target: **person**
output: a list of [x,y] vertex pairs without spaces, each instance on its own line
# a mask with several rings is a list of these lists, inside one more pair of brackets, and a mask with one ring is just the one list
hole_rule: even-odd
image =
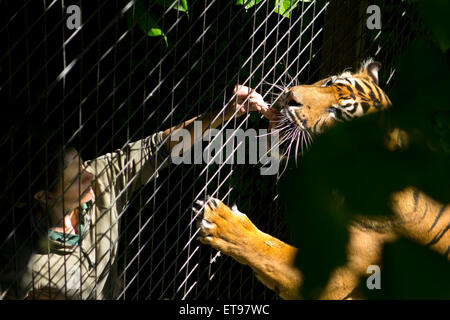
[[[121,287],[119,280],[116,260],[119,232],[119,217],[134,190],[143,184],[157,177],[159,171],[169,163],[169,153],[176,143],[171,141],[170,134],[182,128],[189,130],[194,144],[194,121],[201,121],[203,132],[208,128],[214,128],[234,116],[240,116],[249,111],[260,111],[269,118],[270,110],[260,94],[248,87],[239,85],[234,88],[235,99],[222,110],[209,112],[135,142],[129,143],[122,149],[85,162],[74,147],[66,144],[62,145],[44,136],[47,152],[39,151],[40,144],[34,144],[36,151],[28,162],[30,174],[28,178],[32,203],[27,204],[21,197],[14,205],[18,208],[33,207],[30,223],[25,223],[28,242],[16,238],[12,249],[15,253],[14,257],[7,255],[2,258],[11,267],[0,271],[0,298],[39,299],[116,299],[120,293]],[[17,213],[14,228],[19,228]]]

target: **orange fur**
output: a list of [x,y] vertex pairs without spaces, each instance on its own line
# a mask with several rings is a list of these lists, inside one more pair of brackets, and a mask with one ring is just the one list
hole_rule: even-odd
[[[356,290],[361,276],[366,274],[367,266],[380,264],[383,246],[387,243],[395,241],[399,237],[405,237],[429,247],[450,259],[450,206],[446,207],[413,188],[407,188],[393,194],[391,204],[394,215],[384,226],[384,231],[380,232],[354,224],[349,227],[349,241],[347,245],[347,263],[333,271],[327,285],[320,298],[327,299],[359,298]],[[303,276],[294,263],[297,254],[301,254],[297,249],[257,229],[245,214],[229,208],[218,199],[210,198],[207,203],[199,202],[202,207],[203,221],[200,225],[200,239],[202,243],[207,244],[242,263],[250,266],[264,284],[275,291],[284,299],[295,299],[300,298],[299,294]],[[285,111],[285,116],[304,130],[314,133],[319,133],[334,123],[337,117],[348,111],[349,119],[389,107],[391,103],[388,97],[378,86],[378,63],[368,60],[357,74],[346,73],[320,81],[312,85],[295,86],[286,90],[279,101]],[[386,138],[386,147],[390,150],[407,147],[409,141],[406,132],[396,129]],[[331,113],[330,108],[334,108],[336,113]]]

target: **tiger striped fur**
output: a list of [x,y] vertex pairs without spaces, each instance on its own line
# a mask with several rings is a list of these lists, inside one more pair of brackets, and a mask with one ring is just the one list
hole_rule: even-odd
[[[380,264],[383,246],[401,237],[407,238],[429,247],[443,255],[450,261],[450,207],[437,202],[418,190],[410,187],[393,194],[391,206],[394,216],[386,221],[369,221],[351,224],[349,228],[349,240],[347,246],[347,264],[334,270],[320,298],[331,299],[360,298],[356,293],[361,276],[366,275],[367,266]],[[246,215],[238,211],[236,207],[230,208],[217,199],[209,198],[205,202],[197,201],[194,211],[201,216],[200,226],[200,241],[251,267],[260,281],[285,299],[298,299],[302,280],[302,272],[293,264],[297,254],[302,254],[295,248],[257,229]],[[378,72],[380,64],[368,59],[357,73],[346,72],[322,80],[312,85],[295,86],[284,90],[279,100],[282,109],[274,129],[280,131],[282,138],[288,135],[289,131],[306,132],[312,136],[320,133],[337,121],[345,121],[387,108],[391,105],[389,98],[378,85]],[[386,148],[392,150],[407,142],[407,135],[399,130],[394,130]],[[299,139],[300,135],[290,134],[290,139]]]

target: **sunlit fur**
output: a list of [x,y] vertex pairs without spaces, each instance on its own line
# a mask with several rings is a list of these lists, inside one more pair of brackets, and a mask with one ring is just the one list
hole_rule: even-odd
[[334,123],[340,121],[346,121],[387,108],[391,105],[391,101],[378,85],[378,71],[381,65],[368,58],[357,73],[346,72],[323,79],[311,85],[299,85],[283,89],[282,93],[272,102],[281,108],[272,130],[279,133],[280,139],[280,148],[284,157],[288,158],[293,153],[295,158],[311,145],[314,136],[323,132]]
[[[384,245],[405,238],[427,247],[443,256],[450,262],[450,206],[438,202],[415,188],[408,186],[391,194],[390,207],[393,213],[391,217],[359,219],[348,226],[348,240],[346,248],[346,261],[330,273],[329,278],[319,297],[323,299],[348,299],[363,298],[358,289],[365,277],[369,266],[381,265]],[[286,89],[273,84],[283,93],[273,102],[281,106],[281,112],[273,130],[281,133],[281,141],[285,156],[289,157],[289,153],[300,153],[302,149],[309,146],[315,134],[319,134],[335,122],[347,120],[386,108],[391,105],[388,96],[377,86],[380,64],[368,59],[358,73],[346,72],[320,81],[312,85],[296,86]],[[300,250],[258,229],[247,216],[236,209],[231,209],[218,199],[208,198],[206,202],[198,201],[199,208],[193,209],[200,221],[199,241],[216,249],[253,269],[258,279],[284,299],[300,299],[300,289],[303,285],[303,273],[294,262],[309,259]],[[405,131],[394,128],[386,141],[386,148],[391,151],[401,150],[408,147],[409,137]],[[303,212],[303,215],[319,215],[323,212]],[[332,252],[320,252],[319,256],[324,257]],[[313,249],[315,239],[311,239],[309,244]],[[321,201],[321,195],[317,194],[317,201]],[[309,263],[322,263],[323,261],[310,261]],[[290,201],[302,201],[301,197]],[[439,283],[429,285],[439,287]]]

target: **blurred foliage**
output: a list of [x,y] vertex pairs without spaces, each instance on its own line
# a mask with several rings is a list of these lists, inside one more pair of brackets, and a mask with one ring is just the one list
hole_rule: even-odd
[[450,47],[450,29],[448,25],[448,15],[450,11],[450,2],[447,0],[432,0],[428,1],[420,0],[409,0],[410,3],[414,3],[418,5],[423,22],[426,24],[431,34],[435,41],[440,47],[443,52],[447,51]]
[[299,2],[303,1],[304,2],[311,2],[311,0],[276,0],[274,11],[279,14],[285,17],[289,18],[290,16],[290,12],[294,9],[295,9]]
[[[432,40],[417,39],[396,60],[396,83],[389,95],[393,103],[392,109],[343,124],[338,124],[316,139],[310,152],[304,156],[298,168],[292,167],[286,172],[280,187],[280,196],[287,213],[295,244],[299,249],[297,264],[305,276],[301,294],[306,298],[317,298],[327,282],[331,271],[346,262],[346,247],[348,239],[348,224],[357,216],[364,215],[373,217],[390,216],[389,200],[392,193],[408,186],[414,186],[442,203],[448,203],[450,199],[450,107],[447,96],[450,85],[450,70],[448,24],[445,17],[450,16],[450,8],[447,1],[425,1],[417,1],[423,22],[428,29]],[[449,298],[450,289],[450,264],[445,259],[426,248],[405,240],[385,247],[381,271],[382,289],[370,291],[367,297],[389,299],[422,298]],[[394,128],[399,128],[407,132],[411,142],[406,150],[388,151],[385,147],[385,140],[389,131]]]
[[146,12],[146,9],[142,1],[137,0],[134,5],[134,9],[130,10],[127,15],[129,27],[131,28],[136,25],[146,34],[151,37],[162,36],[167,44],[167,38],[162,31],[154,17],[149,13]]
[[[163,16],[161,9],[167,10],[168,8],[182,12],[189,18],[189,10],[187,0],[136,0],[133,9],[128,11],[128,24],[130,29],[137,25],[148,37],[157,37],[161,36],[168,47],[168,40],[160,24],[161,17]],[[275,12],[284,17],[289,18],[291,13],[297,6],[299,2],[310,2],[313,0],[276,0],[273,4]],[[235,5],[243,5],[246,11],[250,9],[261,2],[263,0],[237,0]]]
[[170,8],[185,13],[189,19],[189,14],[187,0],[155,0],[157,1],[149,0],[144,2],[143,0],[136,0],[134,7],[134,9],[128,11],[128,24],[130,28],[136,25],[147,35],[151,37],[157,37],[161,36],[168,47],[168,41],[166,36],[160,26],[160,21],[162,16],[161,12],[161,8],[164,9]]
[[[299,2],[310,2],[313,0],[276,0],[273,5],[274,7],[274,11],[284,17],[289,18],[290,16],[291,11],[295,9],[297,6]],[[244,5],[245,9],[248,10],[261,2],[263,0],[237,0],[236,3],[238,5]]]
[[365,284],[367,279],[362,280],[361,287],[364,291],[364,296],[373,299],[430,299],[437,300],[450,299],[450,280],[449,263],[445,258],[437,253],[415,243],[403,239],[385,246],[383,256],[381,276],[381,290],[369,290]]
[[237,0],[236,3],[236,5],[243,5],[246,11],[247,10],[248,10],[261,2],[263,0]]

